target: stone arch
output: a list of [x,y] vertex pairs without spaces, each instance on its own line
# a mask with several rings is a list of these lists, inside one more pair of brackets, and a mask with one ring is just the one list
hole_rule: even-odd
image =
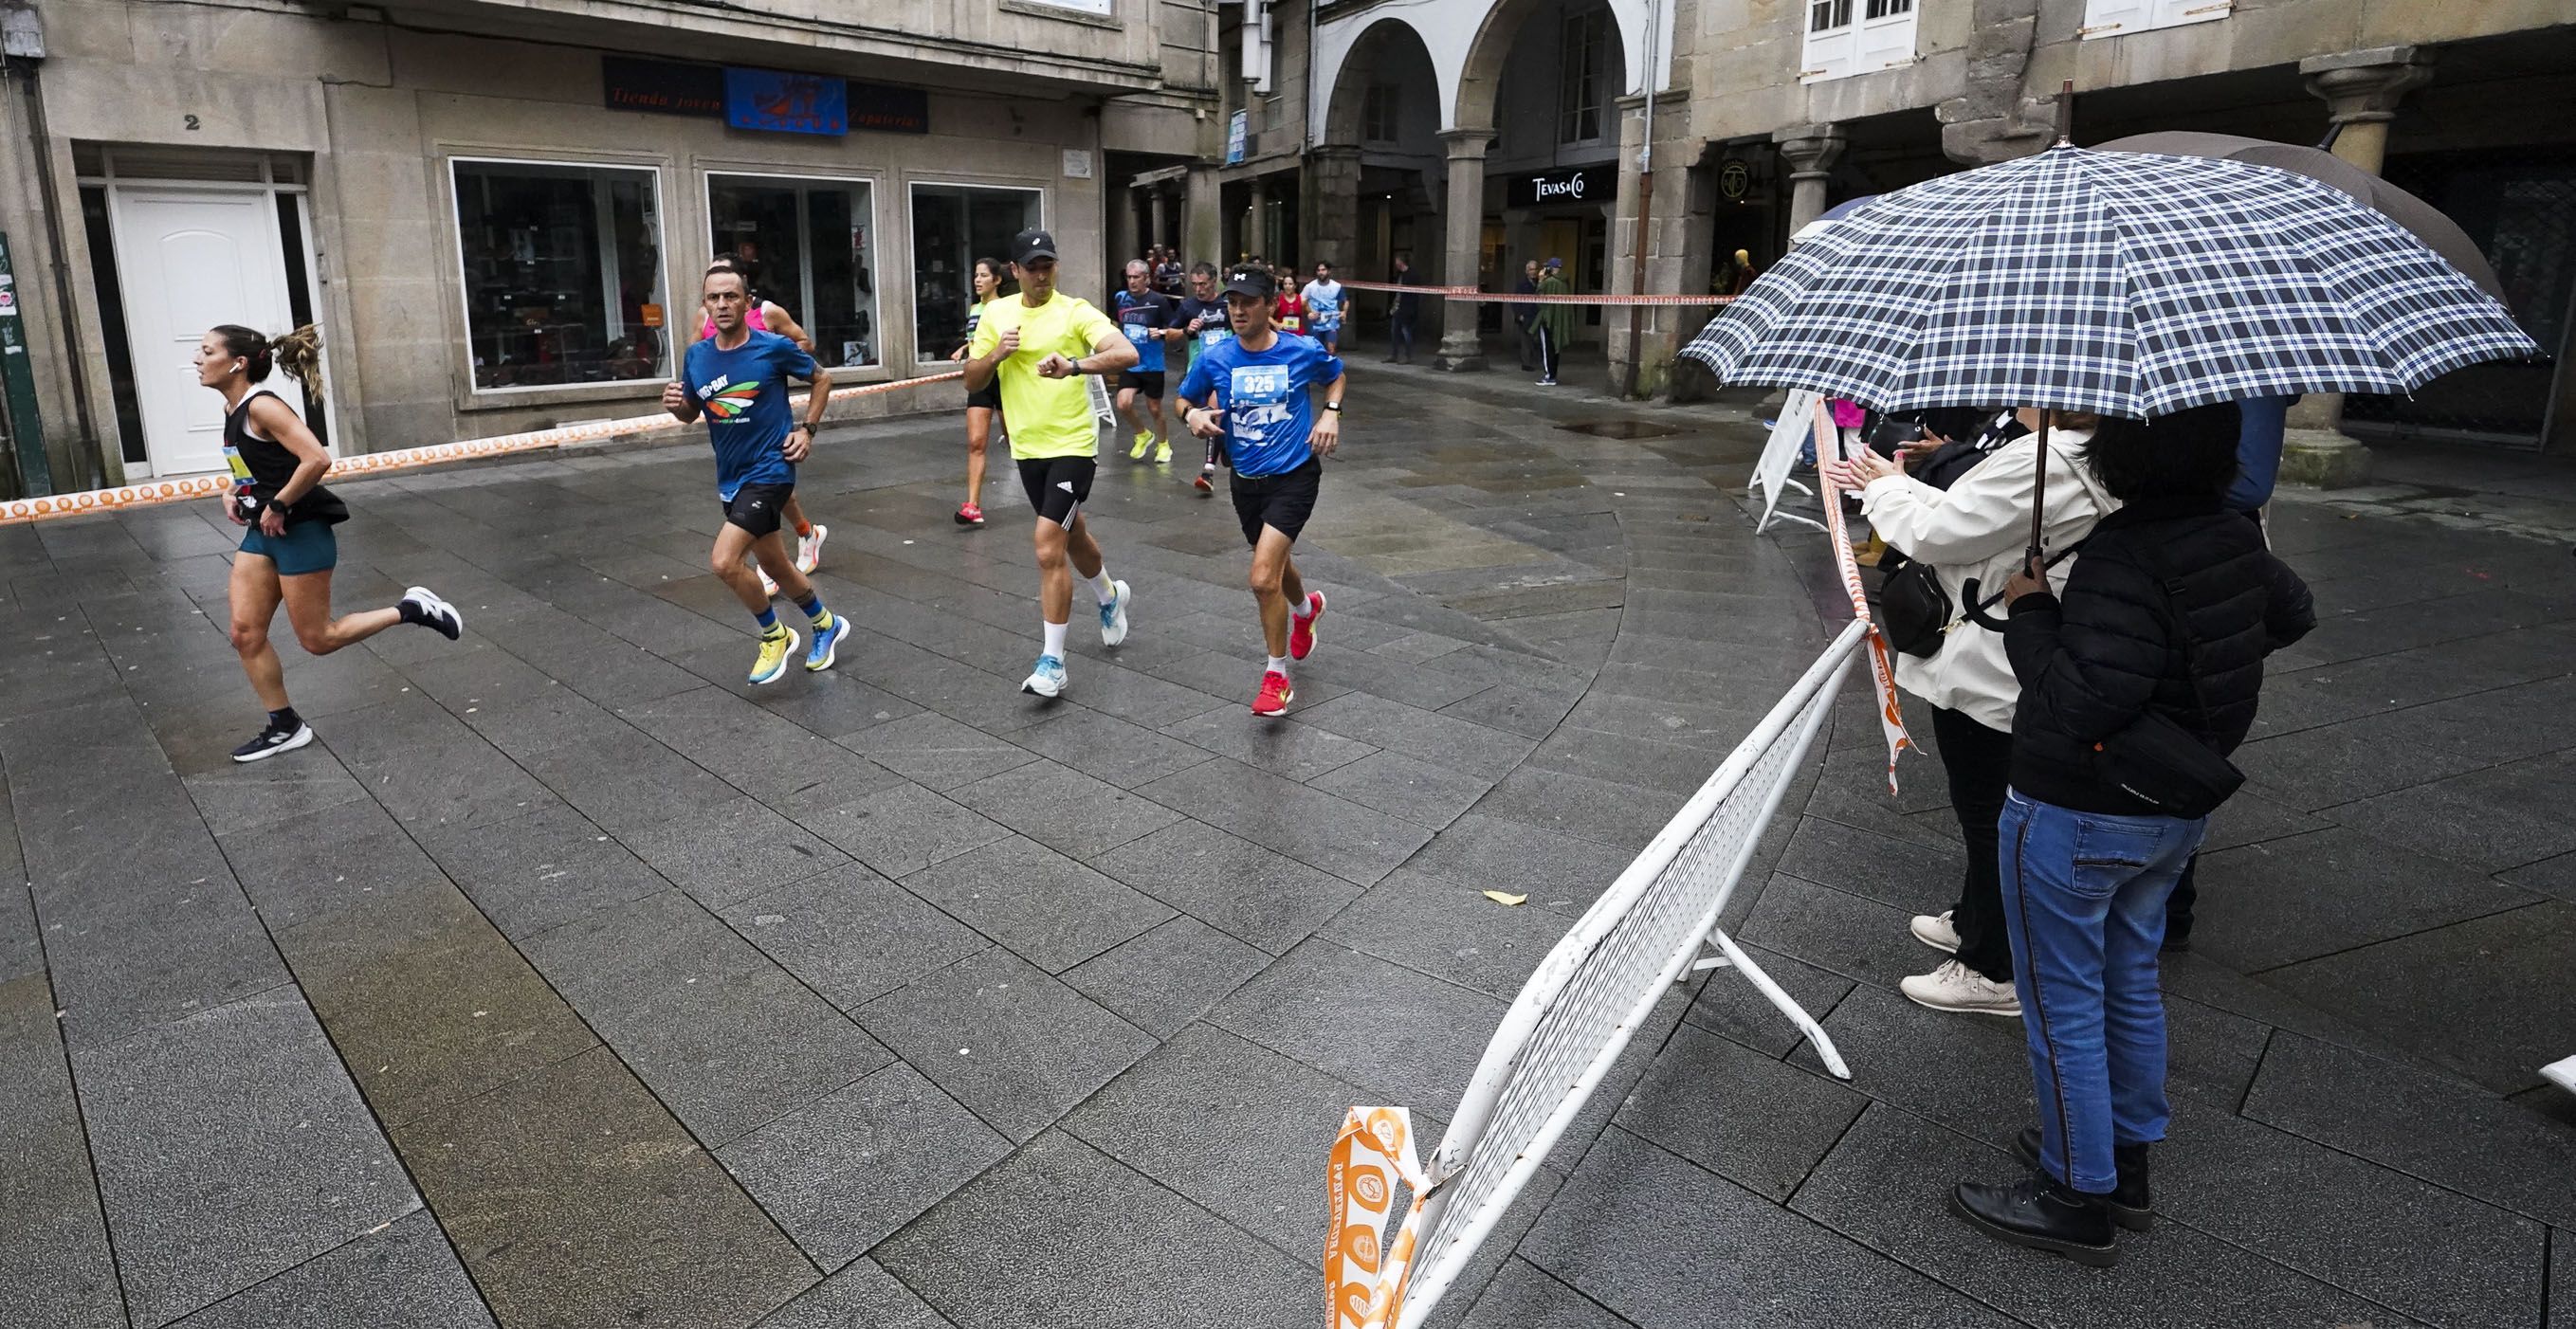
[[[1502,74],[1529,18],[1556,8],[1560,0],[1498,0],[1485,9],[1481,22],[1475,25],[1456,68],[1444,129],[1493,129]],[[1649,79],[1645,67],[1647,0],[1599,0],[1610,12],[1621,55],[1621,66],[1626,72],[1621,95],[1636,95]],[[1664,0],[1659,4],[1665,39],[1657,41],[1660,67],[1653,80],[1660,88],[1670,67],[1669,36],[1677,0]]]
[[[1419,29],[1400,16],[1384,16],[1365,23],[1331,56],[1329,92],[1322,98],[1315,142],[1330,144],[1356,144],[1362,141],[1362,114],[1370,77],[1387,56],[1402,53],[1406,46],[1432,69],[1436,81],[1445,85],[1450,81]],[[1444,109],[1442,128],[1447,128],[1445,111],[1448,103],[1444,87],[1438,103]]]

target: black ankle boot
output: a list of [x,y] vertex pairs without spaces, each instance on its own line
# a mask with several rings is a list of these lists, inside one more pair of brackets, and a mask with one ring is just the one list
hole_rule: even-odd
[[[2096,1197],[2115,1222],[2124,1229],[2137,1232],[2149,1232],[2152,1222],[2148,1143],[2114,1145],[2116,1178],[2114,1190],[2108,1196]],[[2039,1170],[2042,1144],[2039,1127],[2024,1127],[2015,1140],[2016,1152],[2034,1171]]]
[[2109,1267],[2117,1263],[2116,1230],[2108,1213],[2094,1198],[2067,1189],[2047,1177],[2035,1176],[2008,1184],[1960,1183],[1953,1190],[1950,1207],[1962,1220],[2002,1242],[2063,1255],[2089,1267]]

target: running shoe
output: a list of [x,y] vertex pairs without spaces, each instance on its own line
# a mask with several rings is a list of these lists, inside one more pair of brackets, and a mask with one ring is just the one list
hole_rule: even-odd
[[1213,480],[1214,466],[1207,466],[1194,481],[1194,487],[1201,494],[1212,494],[1214,487]]
[[831,668],[835,662],[837,643],[847,636],[851,629],[845,616],[835,614],[828,629],[818,629],[814,635],[803,666],[810,672],[817,672]]
[[1538,379],[1535,385],[1553,387],[1558,385],[1558,381],[1554,377],[1551,376]]
[[1309,616],[1291,615],[1290,656],[1296,660],[1303,660],[1312,652],[1316,641],[1316,624],[1326,607],[1325,596],[1320,591],[1311,593],[1313,613]]
[[1166,438],[1157,444],[1154,459],[1156,464],[1166,464],[1171,460],[1172,450],[1169,442]]
[[983,511],[979,505],[971,503],[961,505],[954,515],[955,522],[962,526],[979,526],[984,524],[985,520]]
[[232,750],[232,759],[238,763],[254,762],[308,745],[314,738],[313,730],[299,719],[291,728],[272,723],[254,738]]
[[412,586],[407,588],[400,604],[410,607],[413,612],[405,615],[406,621],[414,621],[434,629],[451,641],[460,638],[463,618],[453,605],[424,587]]
[[1110,604],[1100,606],[1101,638],[1103,646],[1116,646],[1122,642],[1129,630],[1128,608],[1131,597],[1130,586],[1121,579],[1112,582],[1116,593]]
[[765,595],[774,598],[779,594],[779,586],[766,570],[755,561],[753,567]]
[[811,534],[800,537],[794,564],[800,572],[810,574],[818,569],[821,550],[828,536],[828,526],[815,522],[811,528]]
[[1251,707],[1253,715],[1268,717],[1284,714],[1294,697],[1293,687],[1287,674],[1276,671],[1265,671],[1259,692]]
[[774,682],[783,675],[788,656],[796,649],[798,639],[793,631],[781,624],[775,635],[764,635],[759,642],[760,650],[747,680],[755,686]]
[[1142,460],[1152,447],[1153,439],[1150,432],[1140,432],[1135,435],[1135,441],[1129,453],[1131,460]]
[[1067,675],[1062,659],[1052,655],[1040,655],[1032,673],[1022,684],[1021,691],[1049,698],[1060,697],[1067,684]]

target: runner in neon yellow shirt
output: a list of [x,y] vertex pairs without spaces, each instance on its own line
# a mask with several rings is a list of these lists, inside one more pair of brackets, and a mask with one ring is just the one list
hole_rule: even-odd
[[1022,691],[1053,698],[1066,688],[1065,647],[1075,573],[1090,585],[1098,604],[1103,646],[1117,646],[1128,633],[1130,588],[1108,577],[1103,556],[1080,512],[1096,471],[1098,428],[1083,375],[1115,374],[1137,362],[1138,354],[1119,327],[1089,302],[1055,292],[1057,252],[1051,232],[1031,228],[1013,237],[1011,258],[1022,292],[986,304],[963,368],[969,392],[998,384],[1010,449],[1036,513],[1035,550],[1041,576],[1042,652]]

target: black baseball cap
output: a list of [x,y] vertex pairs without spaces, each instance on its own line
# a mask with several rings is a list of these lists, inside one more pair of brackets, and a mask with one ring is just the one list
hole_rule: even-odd
[[1267,301],[1276,298],[1278,289],[1275,278],[1268,272],[1258,268],[1245,268],[1234,273],[1223,292],[1228,296],[1239,295]]
[[1051,232],[1041,229],[1026,229],[1013,236],[1011,251],[1013,264],[1025,264],[1034,259],[1042,258],[1052,260],[1057,258],[1055,242]]

